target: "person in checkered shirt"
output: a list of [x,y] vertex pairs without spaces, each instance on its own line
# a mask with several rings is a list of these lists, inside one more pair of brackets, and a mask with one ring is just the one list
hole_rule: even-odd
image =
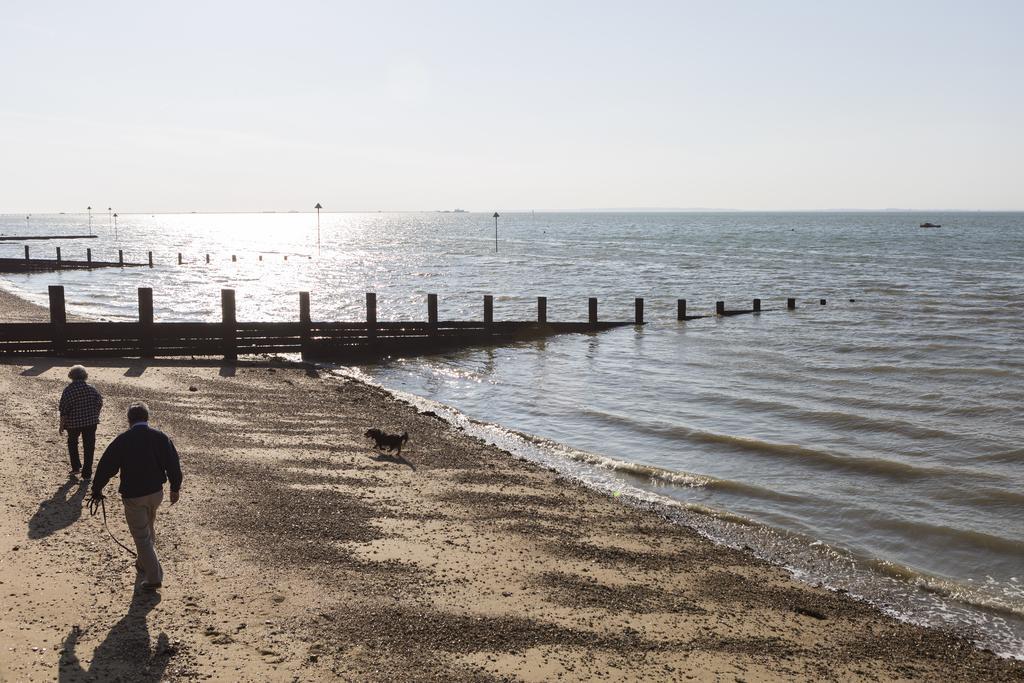
[[[67,374],[71,382],[64,390],[59,402],[60,422],[59,433],[67,432],[67,442],[72,475],[81,474],[83,481],[91,480],[95,447],[96,431],[103,403],[102,395],[92,386],[86,383],[88,372],[82,365],[74,365]],[[84,466],[79,456],[78,447],[79,436],[81,438],[84,454]]]

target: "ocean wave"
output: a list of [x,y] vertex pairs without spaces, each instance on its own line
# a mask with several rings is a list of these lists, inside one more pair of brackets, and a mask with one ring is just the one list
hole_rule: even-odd
[[884,459],[829,452],[795,444],[773,442],[750,437],[713,432],[680,425],[655,424],[648,422],[640,422],[627,417],[593,409],[583,409],[583,413],[607,420],[627,423],[633,429],[666,438],[691,441],[722,446],[747,453],[785,458],[804,464],[838,470],[853,471],[869,475],[902,478],[926,478],[945,475],[962,476],[962,471],[945,468],[928,467]]
[[1002,378],[1017,375],[1015,371],[992,367],[970,366],[972,367],[953,366],[937,367],[939,366],[875,364],[877,365],[859,365],[841,366],[835,365],[822,369],[833,373],[862,375],[867,374],[913,374],[931,376],[939,376],[947,378],[951,375],[960,375],[971,379],[975,379],[978,375]]
[[902,537],[916,539],[930,537],[942,539],[943,547],[955,547],[961,549],[968,545],[976,550],[995,551],[1007,556],[1020,558],[1021,563],[1024,567],[1024,542],[991,533],[969,529],[946,526],[894,516],[876,516],[871,523],[876,528],[897,531]]
[[1024,461],[1024,448],[1016,448],[989,454],[974,456],[974,460],[991,463],[1008,464],[1016,464]]
[[[535,435],[502,427],[506,431],[524,440],[576,461],[596,466],[614,472],[663,484],[722,491],[738,495],[756,497],[768,500],[797,502],[804,500],[800,497],[783,493],[752,484],[650,465],[621,460],[573,448],[559,442]],[[714,514],[723,514],[720,510]]]
[[[957,436],[947,430],[925,426],[893,417],[872,417],[848,411],[818,409],[783,401],[778,396],[771,400],[763,400],[716,390],[712,390],[699,393],[700,398],[726,402],[737,407],[753,409],[762,412],[778,412],[784,414],[787,418],[805,420],[842,430],[895,433],[913,439],[948,439]],[[825,396],[809,396],[805,398],[821,403],[829,399]],[[874,407],[870,401],[864,401],[862,406],[870,409]],[[921,403],[920,410],[934,410],[934,408]],[[979,409],[978,414],[985,414]],[[968,407],[959,410],[970,410]]]
[[[1001,594],[982,588],[977,588],[944,578],[918,571],[904,565],[874,558],[868,558],[862,561],[875,573],[898,580],[932,595],[952,599],[959,603],[1016,619],[1024,619],[1024,595],[1018,591],[1003,590]],[[1018,653],[1017,658],[1024,657]]]
[[949,488],[946,492],[931,492],[930,497],[968,506],[976,506],[983,509],[999,506],[1015,506],[1020,510],[1024,510],[1024,493],[1017,490],[1003,489],[988,487],[970,487],[957,486]]

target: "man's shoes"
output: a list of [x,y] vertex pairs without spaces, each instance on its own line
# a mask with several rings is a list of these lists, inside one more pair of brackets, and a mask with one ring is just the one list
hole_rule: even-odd
[[155,583],[143,582],[141,585],[142,589],[148,591],[156,591],[162,587],[162,583]]
[[87,473],[82,475],[81,480],[83,482],[90,482],[92,479],[92,475],[91,473]]

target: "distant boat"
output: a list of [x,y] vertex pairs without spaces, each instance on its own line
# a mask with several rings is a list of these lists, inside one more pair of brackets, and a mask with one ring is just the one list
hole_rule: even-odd
[[920,224],[919,228],[937,228],[941,227],[941,225],[928,222],[927,222]]

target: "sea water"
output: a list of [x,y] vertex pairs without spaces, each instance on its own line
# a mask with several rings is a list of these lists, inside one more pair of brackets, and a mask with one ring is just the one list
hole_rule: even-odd
[[[647,325],[363,366],[357,372],[433,406],[503,447],[540,460],[607,490],[674,504],[689,523],[717,541],[749,547],[811,581],[844,588],[908,619],[970,630],[1001,654],[1024,657],[1024,323],[1024,213],[503,213],[496,228],[489,213],[323,214],[318,232],[315,214],[222,214],[120,215],[115,239],[112,215],[94,214],[91,229],[100,239],[28,242],[33,256],[82,258],[88,245],[95,259],[144,261],[152,250],[156,267],[1,276],[10,289],[44,303],[47,284],[65,284],[70,310],[119,321],[137,316],[136,287],[153,286],[157,320],[217,320],[221,287],[236,288],[240,320],[295,320],[299,291],[310,290],[314,320],[362,320],[365,291],[378,293],[378,319],[425,319],[427,293],[438,293],[441,319],[480,319],[483,294],[493,294],[496,319],[534,319],[537,295],[548,297],[548,320],[586,320],[588,297],[598,297],[601,320],[633,320],[633,297],[644,297]],[[84,234],[90,230],[87,216],[0,216],[0,234]],[[754,297],[762,299],[762,314],[676,321],[676,300],[686,298],[690,314],[711,314],[718,299],[730,309],[749,309]],[[22,257],[23,243],[0,241],[0,257]],[[927,220],[943,227],[919,228]]]

